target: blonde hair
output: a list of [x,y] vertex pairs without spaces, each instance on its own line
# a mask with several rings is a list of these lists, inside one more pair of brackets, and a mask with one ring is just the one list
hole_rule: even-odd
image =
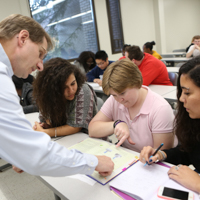
[[53,49],[53,45],[52,41],[50,37],[43,28],[40,24],[33,19],[29,17],[18,14],[12,14],[0,22],[0,40],[6,41],[11,39],[22,30],[26,30],[29,32],[29,36],[32,42],[36,43],[38,44],[43,42],[43,38],[45,37],[47,41],[48,46],[47,51]]
[[116,92],[118,93],[122,93],[126,88],[133,88],[131,87],[141,88],[143,81],[141,73],[136,65],[132,62],[127,59],[123,59],[115,62],[108,66],[106,70],[103,75],[102,87],[105,94],[109,95],[109,90],[112,89]]

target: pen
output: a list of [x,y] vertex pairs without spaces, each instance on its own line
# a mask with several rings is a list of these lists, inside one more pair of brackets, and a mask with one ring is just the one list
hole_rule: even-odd
[[[156,155],[156,154],[164,144],[165,143],[161,143],[161,144],[156,150],[153,154],[154,155],[150,156],[150,158],[149,159],[154,156]],[[145,166],[149,163],[146,161],[147,162],[143,165]]]

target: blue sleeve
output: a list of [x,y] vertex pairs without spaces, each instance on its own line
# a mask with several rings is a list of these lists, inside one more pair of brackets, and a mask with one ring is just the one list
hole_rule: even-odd
[[96,65],[93,69],[86,74],[87,78],[88,83],[89,82],[94,82],[92,81],[96,78],[99,78],[99,75],[101,75],[104,73],[101,74],[100,70],[101,71],[99,67],[97,66]]

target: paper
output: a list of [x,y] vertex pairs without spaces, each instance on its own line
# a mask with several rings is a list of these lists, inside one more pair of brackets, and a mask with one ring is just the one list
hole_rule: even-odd
[[[167,172],[168,172],[169,168],[157,164],[153,164],[149,166],[144,167],[144,163],[138,162],[125,171],[124,173],[117,177],[109,183],[109,185],[129,195],[138,200],[142,199],[143,200],[154,200],[159,199],[157,200],[161,199],[157,197],[157,191],[160,186],[166,186],[186,191],[190,191],[174,181],[169,179]],[[196,195],[194,192],[193,193]]]
[[112,144],[102,140],[98,140],[91,138],[87,138],[81,142],[69,148],[70,149],[76,149],[82,152],[95,155],[104,155],[110,157],[114,163],[114,168],[113,172],[110,176],[104,177],[100,175],[99,174],[99,173],[95,171],[92,175],[93,178],[104,184],[106,183],[114,177],[116,176],[124,170],[129,167],[131,163],[137,161],[138,157],[135,155],[124,150],[120,147],[116,148],[115,145]]

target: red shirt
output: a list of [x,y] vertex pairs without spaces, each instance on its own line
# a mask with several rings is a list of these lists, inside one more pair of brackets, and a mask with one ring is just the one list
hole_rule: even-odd
[[144,59],[143,59],[141,64],[138,67],[142,74],[143,80],[143,85],[145,85],[147,86],[151,84],[164,85],[168,85],[172,86],[173,85],[170,81],[168,74],[168,72],[166,66],[163,62],[151,55],[147,53],[144,53]]

